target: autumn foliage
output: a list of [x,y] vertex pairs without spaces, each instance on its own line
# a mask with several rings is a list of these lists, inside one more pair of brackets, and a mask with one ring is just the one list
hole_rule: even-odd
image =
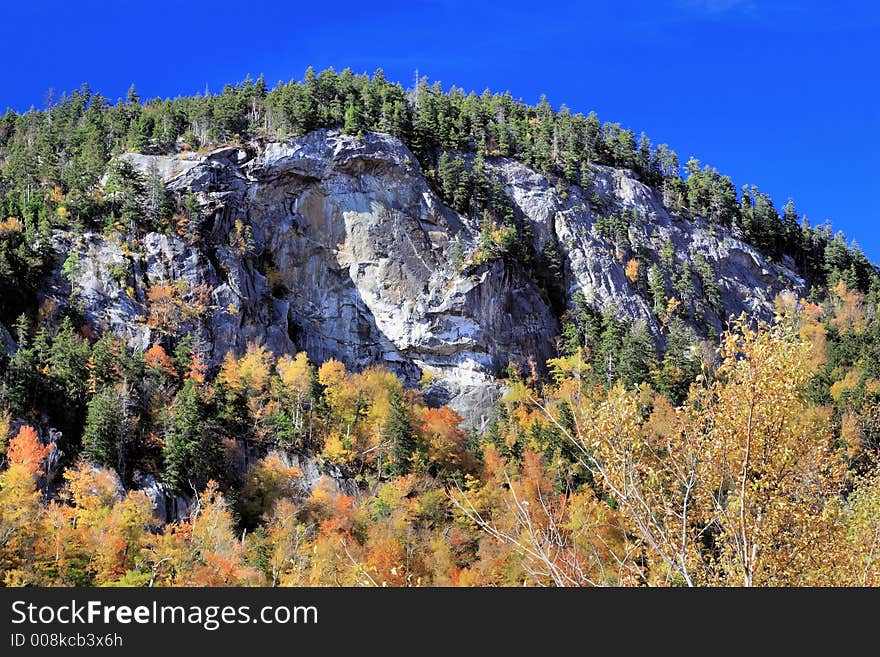
[[40,441],[34,428],[25,424],[20,429],[15,437],[10,441],[7,454],[8,459],[12,465],[19,465],[25,468],[34,476],[39,476],[43,474],[42,463],[50,450],[50,446],[44,446]]
[[[645,383],[630,385],[593,378],[583,350],[549,361],[550,377],[512,375],[495,413],[481,430],[468,430],[455,409],[432,406],[382,366],[352,372],[334,358],[316,366],[304,353],[278,356],[256,343],[211,369],[196,348],[167,351],[158,342],[143,353],[144,395],[139,399],[152,419],[140,438],[125,374],[124,352],[116,342],[86,360],[92,423],[86,434],[102,436],[170,486],[187,505],[161,517],[125,471],[81,458],[59,475],[45,473],[49,452],[33,425],[17,424],[0,471],[0,570],[5,585],[225,586],[791,586],[880,584],[877,459],[880,443],[880,372],[841,341],[864,345],[873,320],[866,297],[839,286],[829,304],[818,305],[791,297],[777,299],[776,322],[757,326],[740,317],[704,357],[699,374],[679,404]],[[9,437],[12,415],[0,412],[0,434]]]

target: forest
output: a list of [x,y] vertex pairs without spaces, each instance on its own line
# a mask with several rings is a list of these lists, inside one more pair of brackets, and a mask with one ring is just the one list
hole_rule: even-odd
[[[380,70],[371,76],[308,69],[303,79],[268,88],[263,78],[226,86],[221,93],[141,101],[134,87],[114,104],[85,86],[38,109],[0,117],[0,321],[15,344],[0,355],[0,579],[7,586],[804,586],[870,586],[880,583],[875,553],[880,530],[880,406],[880,275],[858,247],[825,224],[812,227],[790,199],[781,209],[754,185],[741,186],[692,158],[682,166],[675,152],[627,129],[541,101],[531,106],[506,94],[472,93],[419,79],[410,90],[386,80]],[[482,163],[496,157],[516,158],[558,182],[589,188],[591,164],[630,169],[680,215],[722,226],[775,261],[794,266],[809,286],[807,296],[778,295],[771,324],[734,317],[723,335],[701,337],[674,311],[691,289],[672,293],[645,281],[668,337],[661,352],[642,332],[578,297],[554,300],[563,327],[546,374],[511,365],[504,380],[509,388],[483,431],[467,430],[454,409],[429,406],[419,388],[406,388],[382,363],[354,372],[335,359],[312,363],[306,353],[275,355],[257,343],[209,368],[196,341],[180,329],[201,312],[208,291],[155,282],[148,291],[149,324],[161,338],[146,350],[133,350],[111,332],[96,334],[73,307],[58,321],[40,296],[52,271],[70,272],[80,266],[74,257],[59,263],[50,243],[53,231],[100,232],[132,244],[149,232],[174,234],[194,244],[206,239],[197,205],[190,194],[168,194],[158,176],[142,176],[113,157],[126,152],[159,154],[299,136],[322,127],[395,134],[408,146],[434,189],[451,209],[486,220],[479,258],[544,259],[536,269],[553,271],[555,255],[529,253],[530,238]],[[144,485],[152,479],[195,501],[189,516],[165,524],[154,517]],[[313,455],[321,476],[315,475],[290,455]],[[621,218],[608,217],[596,228],[613,237]],[[236,244],[248,250],[248,226],[239,223]]]

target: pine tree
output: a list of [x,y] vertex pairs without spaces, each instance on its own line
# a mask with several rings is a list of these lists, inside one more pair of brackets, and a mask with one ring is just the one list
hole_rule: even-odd
[[704,298],[711,308],[717,312],[721,310],[721,294],[717,282],[717,278],[713,266],[702,254],[698,253],[694,259],[695,267],[700,280]]
[[102,466],[117,467],[120,460],[120,444],[121,430],[120,415],[115,393],[105,389],[92,397],[88,405],[86,423],[83,437],[84,449],[85,454],[95,463]]
[[593,365],[597,374],[606,384],[610,385],[620,377],[619,362],[625,331],[624,325],[614,315],[610,308],[601,316],[602,327],[597,349],[593,360]]
[[471,172],[471,182],[472,186],[471,197],[471,209],[482,209],[487,207],[490,201],[491,189],[487,178],[484,161],[482,153],[478,153],[474,160],[473,166]]
[[174,404],[171,427],[164,444],[165,480],[177,491],[189,491],[191,486],[198,490],[203,489],[210,479],[221,479],[223,459],[222,445],[209,418],[214,416],[213,410],[207,406],[194,379],[188,378],[179,392]]
[[687,396],[690,385],[701,371],[701,361],[697,347],[698,340],[694,331],[679,318],[674,318],[670,321],[664,355],[660,367],[654,371],[654,383],[657,390],[668,397],[676,405],[681,404]]
[[158,230],[166,205],[166,192],[165,185],[157,166],[155,160],[151,160],[145,182],[145,205],[147,224],[150,230]]
[[633,387],[649,380],[650,374],[655,364],[656,354],[653,343],[645,328],[644,324],[640,323],[632,326],[624,336],[618,359],[618,378],[628,386]]
[[132,83],[129,88],[127,93],[126,100],[127,104],[140,104],[140,98],[137,92],[134,84]]
[[362,129],[361,125],[362,121],[359,105],[353,102],[346,107],[344,125],[343,129],[346,134],[357,135]]
[[390,410],[386,430],[388,436],[391,441],[393,459],[392,470],[393,474],[400,476],[408,474],[412,466],[412,457],[416,449],[416,439],[414,430],[408,416],[402,393],[398,390],[393,390],[390,399]]
[[23,313],[17,319],[14,326],[14,332],[17,343],[17,348],[10,358],[3,380],[3,386],[0,390],[0,402],[16,417],[25,417],[29,414],[33,404],[37,381],[37,356],[31,344],[30,327],[26,317]]

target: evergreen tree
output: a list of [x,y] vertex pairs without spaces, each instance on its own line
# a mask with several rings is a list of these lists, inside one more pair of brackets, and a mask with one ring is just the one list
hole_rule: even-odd
[[682,403],[686,397],[691,383],[695,380],[701,369],[701,359],[699,354],[697,337],[693,330],[679,318],[673,318],[670,323],[663,358],[659,368],[654,371],[654,385],[657,390],[668,397],[674,404],[678,405]]
[[653,264],[648,271],[648,288],[652,303],[654,313],[657,317],[661,317],[665,314],[667,305],[667,299],[664,278],[660,268]]
[[630,327],[623,338],[618,360],[618,378],[628,386],[633,387],[649,380],[651,371],[655,368],[656,353],[653,342],[643,323],[638,323]]
[[343,129],[345,133],[349,134],[356,135],[362,130],[362,125],[361,113],[358,105],[354,103],[350,103],[347,107],[345,113],[345,117]]
[[3,379],[2,395],[0,401],[15,417],[28,417],[33,406],[37,383],[37,355],[31,344],[29,323],[25,315],[20,315],[16,321],[13,330],[17,344],[16,351],[12,354]]
[[210,479],[222,480],[223,452],[222,444],[211,422],[213,411],[203,400],[198,385],[192,378],[188,378],[178,393],[173,406],[170,430],[166,436],[163,452],[165,464],[165,479],[176,491],[202,490]]
[[703,297],[711,307],[717,312],[721,310],[721,294],[718,285],[714,269],[711,264],[703,255],[698,253],[694,258],[695,267],[701,283]]
[[616,318],[613,312],[609,308],[601,317],[601,335],[599,339],[598,348],[595,352],[593,359],[593,367],[598,377],[607,385],[613,384],[620,376],[619,368],[620,364],[619,360],[626,328],[623,323]]
[[409,418],[402,393],[398,390],[393,390],[390,399],[390,410],[386,428],[387,435],[391,442],[393,459],[392,470],[393,474],[400,476],[408,474],[412,466],[412,457],[416,449],[416,436]]
[[117,395],[111,390],[103,389],[92,397],[88,404],[85,428],[83,437],[84,453],[94,462],[99,465],[118,468],[122,455],[120,447],[122,429],[117,401]]

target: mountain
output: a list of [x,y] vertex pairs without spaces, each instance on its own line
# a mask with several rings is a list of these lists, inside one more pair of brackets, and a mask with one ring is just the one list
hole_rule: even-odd
[[[772,318],[774,297],[783,291],[803,296],[807,289],[790,259],[777,264],[723,228],[668,210],[659,195],[626,169],[591,165],[591,188],[553,184],[548,176],[510,158],[492,157],[484,161],[486,175],[499,182],[519,225],[528,225],[532,255],[556,249],[563,264],[559,277],[561,304],[555,309],[540,271],[499,254],[481,258],[481,221],[448,208],[432,189],[411,152],[396,138],[376,132],[358,137],[323,128],[298,138],[225,147],[204,154],[119,156],[145,179],[159,175],[170,194],[194,194],[201,238],[196,244],[179,235],[147,232],[134,243],[88,230],[77,235],[56,228],[51,239],[60,263],[78,263],[67,278],[58,266],[41,298],[60,313],[79,307],[96,335],[108,330],[124,339],[129,348],[142,351],[178,332],[195,337],[210,367],[218,367],[229,351],[240,357],[253,341],[280,355],[304,350],[314,363],[336,358],[354,371],[382,363],[411,387],[426,379],[425,394],[433,404],[450,404],[470,422],[484,423],[503,386],[496,382],[511,367],[539,366],[558,353],[561,308],[571,307],[578,291],[597,312],[609,310],[628,325],[639,324],[658,346],[666,339],[647,286],[647,271],[659,271],[664,297],[660,315],[677,288],[692,289],[688,321],[705,336],[707,328],[721,334],[729,317],[743,313],[764,321]],[[172,312],[160,321],[151,316],[150,290],[171,283],[189,306],[197,293],[204,299],[197,313]],[[616,235],[603,234],[602,220],[620,217]],[[630,281],[625,268],[632,259],[638,270]]]
[[826,225],[812,227],[790,201],[780,208],[754,186],[743,186],[692,158],[682,167],[674,151],[611,122],[487,92],[479,96],[421,81],[412,90],[369,75],[308,70],[304,80],[268,89],[262,79],[227,86],[221,94],[141,102],[134,89],[113,105],[85,86],[45,109],[0,118],[0,504],[0,578],[9,585],[437,584],[644,585],[863,583],[880,579],[853,547],[873,542],[880,443],[880,273],[858,248]]

